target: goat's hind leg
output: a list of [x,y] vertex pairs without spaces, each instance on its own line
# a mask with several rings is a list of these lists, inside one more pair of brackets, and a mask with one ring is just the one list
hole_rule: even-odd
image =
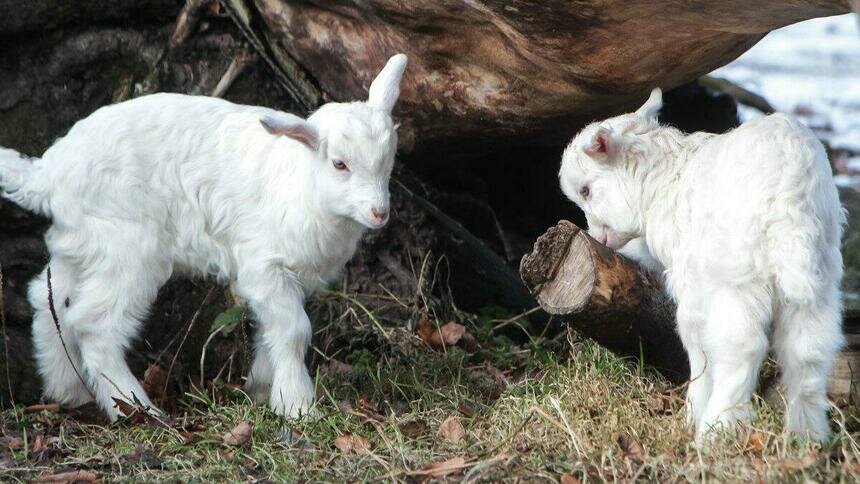
[[785,426],[788,431],[820,441],[826,439],[830,433],[827,412],[829,405],[826,393],[826,387],[836,357],[843,343],[840,312],[838,301],[804,305],[788,304],[780,311],[774,332],[774,348],[782,373],[782,379],[786,392],[786,403]]
[[712,388],[709,399],[696,429],[697,443],[704,444],[705,435],[712,429],[730,429],[733,424],[750,420],[753,414],[751,396],[757,382],[760,367],[767,353],[768,345],[767,331],[772,315],[769,294],[761,288],[748,286],[739,288],[729,287],[716,291],[709,302],[709,311],[702,338],[702,344],[707,360],[707,371],[710,375]]
[[[122,413],[115,403],[115,399],[133,403],[138,401],[153,414],[161,413],[152,404],[138,381],[125,362],[125,352],[136,335],[161,285],[168,279],[171,272],[171,266],[157,256],[159,252],[154,247],[147,251],[145,241],[141,236],[136,259],[132,260],[119,254],[109,254],[117,257],[106,257],[100,267],[90,269],[80,285],[80,297],[73,301],[67,316],[72,326],[77,330],[83,367],[89,384],[94,392],[96,401],[112,420],[118,418]],[[123,246],[112,245],[103,248],[108,254],[118,246],[120,251]],[[123,235],[116,235],[111,244],[118,244],[117,239]]]
[[34,310],[32,334],[37,365],[44,384],[44,393],[47,398],[72,407],[78,406],[93,400],[91,393],[82,380],[82,368],[77,334],[65,321],[67,305],[73,296],[79,277],[79,269],[72,263],[60,257],[55,257],[50,260],[52,297],[57,318],[56,322],[50,308],[47,268],[30,283],[28,292],[29,300]]

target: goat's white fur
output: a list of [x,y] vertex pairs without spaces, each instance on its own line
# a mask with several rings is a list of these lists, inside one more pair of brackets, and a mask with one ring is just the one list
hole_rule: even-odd
[[[306,296],[334,278],[352,256],[366,228],[379,228],[388,220],[389,182],[398,139],[391,115],[407,60],[402,53],[391,58],[371,87],[368,102],[325,104],[306,120],[267,108],[237,105],[214,98],[159,93],[99,109],[76,125],[33,163],[11,150],[0,149],[0,188],[3,196],[29,209],[51,217],[53,222],[46,235],[55,301],[63,337],[76,367],[81,371],[99,406],[114,420],[121,414],[112,398],[137,399],[151,408],[151,403],[123,359],[161,285],[175,272],[213,277],[230,284],[248,304],[258,324],[255,359],[246,383],[250,394],[267,401],[273,410],[292,417],[307,411],[314,400],[314,386],[303,362],[313,331],[303,307]],[[92,399],[80,382],[62,348],[48,306],[45,271],[31,283],[29,297],[35,311],[33,333],[37,361],[47,397],[73,406]],[[347,163],[349,170],[336,169],[334,160]]]
[[840,282],[843,271],[840,243],[845,217],[824,148],[810,130],[788,115],[776,114],[751,121],[724,135],[688,134],[657,124],[656,115],[662,103],[659,90],[654,91],[646,104],[636,112],[589,125],[575,137],[564,153],[560,174],[561,189],[586,213],[590,234],[616,249],[626,244],[625,253],[649,260],[651,269],[664,270],[667,287],[678,304],[677,327],[689,357],[692,378],[687,395],[687,413],[700,445],[709,430],[751,418],[751,395],[770,341],[781,369],[787,399],[786,429],[821,440],[828,436],[826,384],[842,343]]

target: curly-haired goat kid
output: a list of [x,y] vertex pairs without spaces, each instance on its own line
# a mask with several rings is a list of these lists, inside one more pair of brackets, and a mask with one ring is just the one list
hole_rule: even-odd
[[564,194],[584,210],[592,237],[615,249],[638,237],[642,239],[652,267],[663,267],[668,290],[677,302],[677,328],[689,357],[692,379],[687,392],[687,413],[700,445],[709,431],[751,418],[751,396],[770,341],[781,369],[787,399],[786,429],[821,440],[828,436],[826,384],[842,342],[840,281],[843,271],[840,243],[845,217],[824,148],[811,131],[791,117],[780,113],[755,119],[724,135],[697,133],[689,135],[658,124],[656,116],[663,102],[657,89],[638,111],[589,125],[576,136],[565,151],[559,176]]

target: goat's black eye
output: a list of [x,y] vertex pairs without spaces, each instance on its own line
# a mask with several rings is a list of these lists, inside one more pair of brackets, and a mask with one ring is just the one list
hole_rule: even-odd
[[588,186],[582,186],[579,191],[580,194],[584,199],[588,199],[590,195],[590,190]]
[[334,167],[338,170],[340,171],[344,171],[348,170],[348,167],[345,162],[341,161],[343,160],[334,159],[332,162]]

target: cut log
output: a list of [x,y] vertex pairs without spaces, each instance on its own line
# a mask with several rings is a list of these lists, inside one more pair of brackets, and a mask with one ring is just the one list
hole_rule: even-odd
[[[633,357],[657,369],[673,382],[681,382],[690,376],[687,359],[675,327],[675,305],[654,276],[634,262],[599,243],[573,223],[562,220],[536,240],[533,251],[521,260],[520,274],[524,282],[544,310],[619,355]],[[843,324],[846,335],[846,346],[839,356],[828,384],[828,397],[840,407],[858,403],[860,375],[860,316],[856,310],[847,310]],[[764,381],[761,394],[768,395],[779,389]],[[781,395],[768,399],[777,405],[784,400]]]
[[520,270],[522,279],[545,311],[560,318],[586,336],[622,355],[641,358],[677,383],[687,378],[689,372],[685,353],[675,330],[674,305],[655,277],[635,263],[599,243],[573,223],[561,221],[537,240],[533,251],[522,259]]

